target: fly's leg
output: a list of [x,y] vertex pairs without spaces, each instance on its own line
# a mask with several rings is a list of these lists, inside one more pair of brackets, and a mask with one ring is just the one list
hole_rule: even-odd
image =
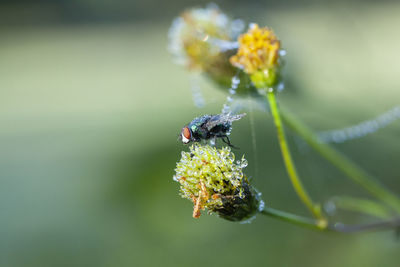
[[218,136],[221,137],[222,141],[225,143],[229,146],[236,149],[241,149],[231,144],[229,137],[226,135],[220,135],[222,136]]

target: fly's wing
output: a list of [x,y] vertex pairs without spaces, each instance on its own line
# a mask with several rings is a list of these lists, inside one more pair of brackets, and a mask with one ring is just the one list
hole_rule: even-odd
[[222,114],[216,115],[211,118],[205,123],[205,128],[206,126],[207,130],[210,130],[216,126],[220,124],[230,123],[234,121],[236,121],[242,118],[247,114],[245,113],[241,114],[235,115]]

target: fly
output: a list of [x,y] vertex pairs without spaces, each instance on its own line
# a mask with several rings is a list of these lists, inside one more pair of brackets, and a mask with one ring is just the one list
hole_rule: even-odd
[[231,147],[235,148],[231,143],[229,137],[228,137],[232,128],[232,122],[242,118],[247,114],[243,113],[238,115],[221,114],[213,115],[204,115],[196,118],[192,120],[189,124],[182,128],[181,133],[181,141],[185,144],[192,142],[199,142],[199,141],[212,139],[221,138],[222,141]]

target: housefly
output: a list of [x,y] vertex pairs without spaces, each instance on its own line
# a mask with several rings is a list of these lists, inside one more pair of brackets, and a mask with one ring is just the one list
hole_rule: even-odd
[[237,115],[222,114],[212,115],[205,115],[198,117],[194,119],[188,124],[182,128],[180,137],[182,142],[186,144],[190,142],[198,142],[202,140],[207,140],[212,139],[221,138],[223,142],[231,147],[235,147],[231,143],[229,137],[230,132],[232,127],[232,122],[240,119],[246,115],[245,113]]

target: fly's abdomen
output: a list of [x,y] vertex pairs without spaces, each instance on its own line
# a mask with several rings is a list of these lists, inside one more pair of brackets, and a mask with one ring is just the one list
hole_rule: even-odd
[[217,125],[210,130],[211,135],[219,137],[222,136],[224,136],[230,131],[231,125],[230,123],[222,123]]

